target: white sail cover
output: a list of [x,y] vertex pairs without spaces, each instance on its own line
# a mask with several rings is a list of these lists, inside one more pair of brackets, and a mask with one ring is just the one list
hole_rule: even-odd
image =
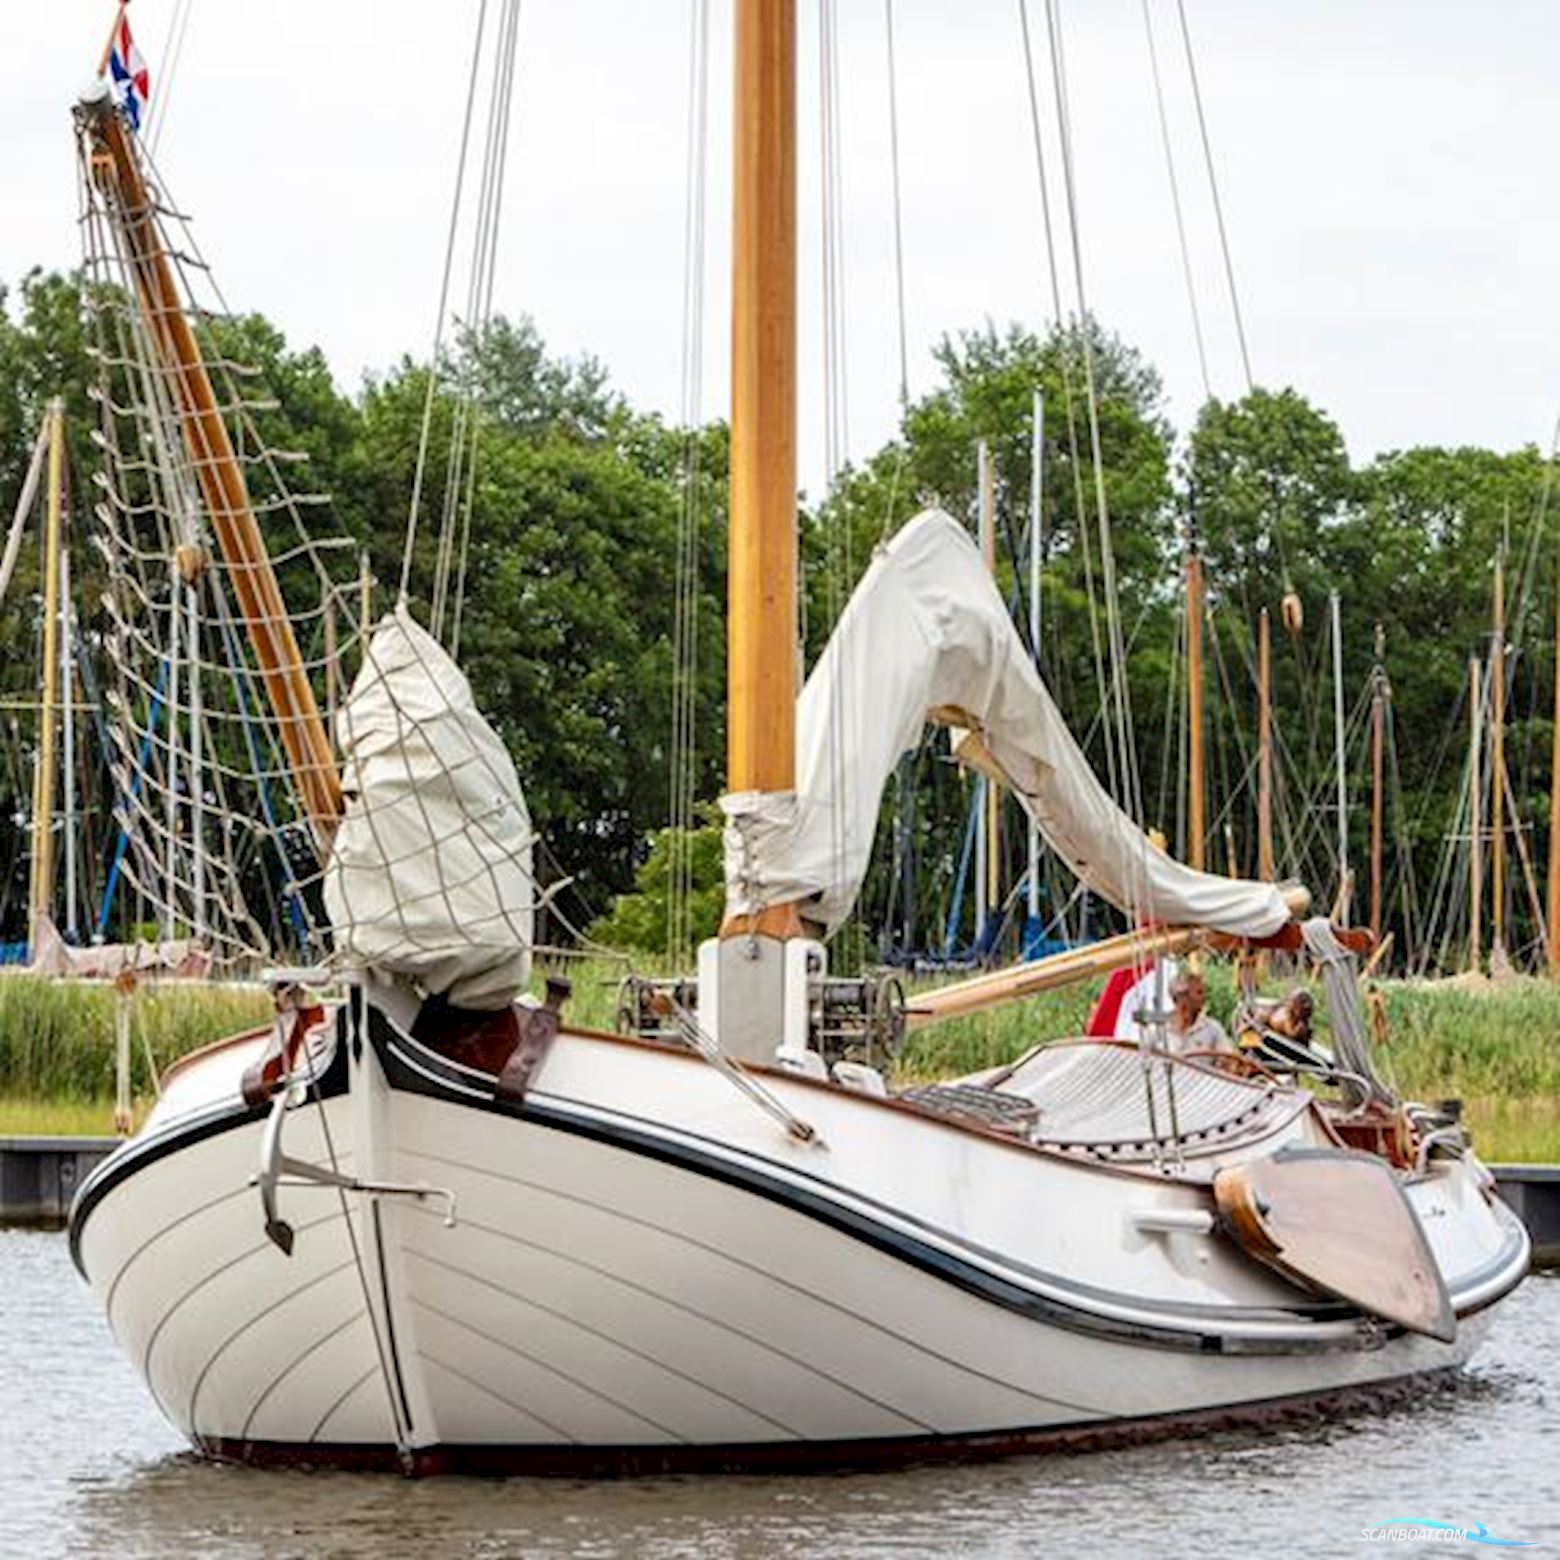
[[855,592],[798,703],[798,791],[793,795],[734,794],[722,799],[727,816],[726,867],[728,913],[746,914],[791,901],[831,932],[847,918],[867,869],[885,780],[933,716],[962,723],[1036,821],[1052,849],[1091,889],[1137,918],[1256,937],[1272,935],[1291,918],[1285,898],[1274,885],[1198,873],[1157,849],[1109,796],[1071,734],[1035,669],[973,541],[952,516],[928,509],[909,522],[875,558]]
[[502,742],[474,705],[468,679],[402,605],[383,619],[368,645],[364,663],[336,722],[344,763],[345,810],[324,875],[323,891],[339,958],[351,963],[405,976],[425,995],[443,995],[456,1006],[493,1010],[508,1005],[527,983],[534,914],[531,822],[514,765]]

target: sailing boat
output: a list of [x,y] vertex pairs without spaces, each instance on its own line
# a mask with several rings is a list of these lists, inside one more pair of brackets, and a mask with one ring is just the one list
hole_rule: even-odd
[[[737,16],[727,921],[700,951],[696,1007],[661,992],[664,1033],[611,1035],[568,1024],[558,983],[541,1003],[517,1001],[529,955],[530,826],[514,771],[452,662],[401,608],[377,627],[340,716],[344,769],[338,771],[194,331],[187,329],[136,146],[106,97],[77,109],[92,198],[114,236],[222,562],[320,860],[332,934],[328,967],[276,971],[277,1023],[182,1061],[141,1132],[84,1183],[70,1221],[73,1256],[165,1414],[205,1453],[253,1462],[543,1472],[854,1464],[1126,1440],[1172,1428],[1267,1414],[1459,1366],[1528,1265],[1527,1237],[1458,1133],[1394,1099],[1370,1073],[1350,948],[1324,920],[1297,925],[1303,891],[1203,875],[1155,850],[1102,788],[1059,716],[964,529],[936,510],[911,520],[874,560],[798,700],[794,679],[794,15],[791,0],[738,0]],[[863,1008],[862,982],[828,977],[824,936],[846,916],[866,861],[884,778],[929,717],[957,727],[963,758],[1004,780],[1072,871],[1152,927],[1066,956],[1099,970],[1173,948],[1304,944],[1321,962],[1333,1001],[1339,1099],[1327,1103],[1295,1080],[1160,1048],[1064,1040],[952,1086],[894,1096],[873,1067],[840,1061],[834,1035]],[[970,993],[965,1006],[1022,989],[1023,971]],[[938,993],[910,1017],[936,1019]]]

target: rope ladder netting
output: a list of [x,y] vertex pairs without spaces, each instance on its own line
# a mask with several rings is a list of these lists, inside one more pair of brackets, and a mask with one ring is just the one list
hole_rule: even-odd
[[[466,679],[402,600],[371,635],[373,583],[358,542],[334,522],[326,496],[305,485],[305,455],[283,447],[281,407],[242,358],[244,334],[144,148],[132,152],[147,192],[138,208],[105,166],[104,138],[86,106],[79,118],[80,204],[89,349],[97,362],[92,584],[101,589],[103,662],[118,836],[109,881],[140,900],[139,912],[105,898],[98,933],[147,935],[146,916],[164,939],[193,937],[207,949],[215,973],[243,973],[265,963],[376,963],[470,1006],[502,1005],[525,980],[533,909],[530,824],[513,766],[497,736],[476,711]],[[269,563],[232,546],[233,512],[247,507]],[[193,338],[200,366],[170,351],[176,316]],[[281,611],[266,610],[266,568],[273,573]],[[153,253],[170,285],[148,286]],[[310,730],[322,757],[299,763]],[[211,396],[203,408],[191,384],[204,376]],[[228,501],[213,501],[218,465]],[[209,419],[219,417],[231,458]]]

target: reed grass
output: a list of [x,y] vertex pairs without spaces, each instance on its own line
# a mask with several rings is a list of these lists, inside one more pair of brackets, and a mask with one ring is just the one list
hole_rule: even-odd
[[[1389,1020],[1389,1043],[1380,1058],[1383,1070],[1403,1093],[1416,1099],[1465,1098],[1560,1100],[1560,984],[1519,978],[1471,989],[1445,982],[1379,982]],[[962,1074],[1005,1063],[1042,1040],[1081,1033],[1099,986],[1098,982],[1041,995],[1022,1003],[937,1024],[913,1035],[897,1063],[905,1077],[920,1079]],[[1230,971],[1216,966],[1208,970],[1210,1012],[1227,1022],[1235,1004]]]
[[[1490,1159],[1560,1161],[1560,984],[1522,978],[1470,987],[1454,983],[1381,982],[1392,1037],[1381,1059],[1384,1072],[1405,1096],[1425,1100],[1459,1097],[1481,1152]],[[114,994],[111,988],[17,976],[0,979],[0,1133],[107,1132],[112,1119]],[[947,1078],[1003,1064],[1039,1042],[1082,1033],[1098,982],[1038,995],[1024,1002],[937,1024],[913,1034],[893,1067],[899,1082]],[[154,1092],[145,1046],[149,1045],[159,1069],[191,1049],[266,1020],[270,1000],[261,988],[169,984],[144,987],[136,996],[132,1089],[142,1110]],[[613,1028],[626,961],[603,957],[539,959],[533,987],[539,991],[547,973],[567,974],[573,988],[566,1009],[569,1020],[584,1027]],[[1216,965],[1209,970],[1210,1010],[1227,1021],[1235,1001],[1230,972]]]
[[[115,1015],[119,999],[112,986],[17,975],[0,978],[0,1096],[38,1101],[87,1102],[113,1094]],[[159,1071],[179,1056],[219,1038],[265,1022],[271,1010],[269,995],[261,987],[169,982],[143,985],[132,998],[132,1092],[138,1096],[155,1091],[148,1051]]]

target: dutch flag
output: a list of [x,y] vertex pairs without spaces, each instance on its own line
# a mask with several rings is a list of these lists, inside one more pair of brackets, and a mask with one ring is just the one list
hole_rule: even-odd
[[115,102],[132,128],[139,131],[146,109],[150,87],[148,70],[132,37],[127,15],[122,7],[113,35],[108,58],[108,70]]

